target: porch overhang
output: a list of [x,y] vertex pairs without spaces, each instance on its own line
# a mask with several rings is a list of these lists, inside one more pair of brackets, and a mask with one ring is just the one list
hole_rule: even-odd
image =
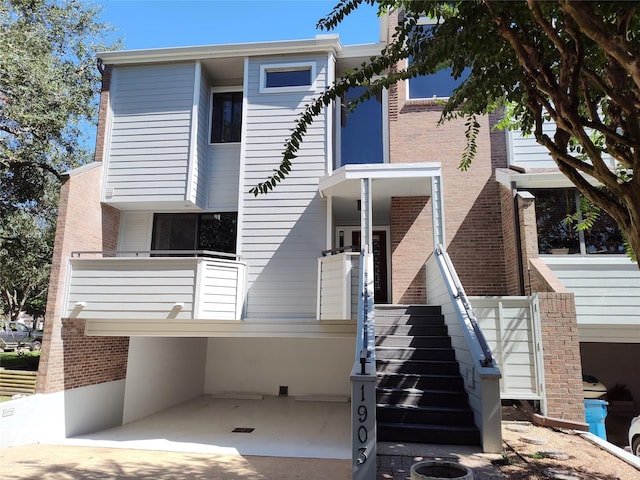
[[321,178],[319,184],[319,189],[322,196],[356,200],[360,199],[361,189],[361,182],[364,178],[373,180],[373,187],[371,193],[373,202],[398,196],[432,196],[432,183],[429,179],[441,176],[441,164],[437,161],[427,163],[405,163],[346,165]]
[[346,165],[321,178],[319,182],[319,190],[322,197],[330,200],[329,213],[330,217],[335,212],[343,212],[353,208],[353,201],[359,201],[358,208],[361,214],[362,241],[368,245],[372,228],[372,212],[389,210],[391,197],[404,197],[423,196],[431,198],[433,230],[433,245],[445,244],[443,202],[441,184],[441,164],[437,162],[418,163],[362,164]]

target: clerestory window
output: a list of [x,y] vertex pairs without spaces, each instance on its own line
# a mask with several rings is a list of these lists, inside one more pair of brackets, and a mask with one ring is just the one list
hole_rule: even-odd
[[316,65],[312,62],[297,62],[293,63],[273,64],[261,65],[260,70],[260,93],[278,93],[302,91],[309,91],[314,89]]

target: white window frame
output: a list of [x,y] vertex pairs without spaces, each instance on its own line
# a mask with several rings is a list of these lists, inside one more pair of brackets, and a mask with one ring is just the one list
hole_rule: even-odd
[[[260,67],[260,93],[278,93],[297,92],[316,91],[316,62],[310,61],[305,62],[294,62],[270,64],[262,64]],[[308,85],[277,87],[266,87],[267,73],[274,71],[301,71],[304,70],[310,70],[310,84]]]

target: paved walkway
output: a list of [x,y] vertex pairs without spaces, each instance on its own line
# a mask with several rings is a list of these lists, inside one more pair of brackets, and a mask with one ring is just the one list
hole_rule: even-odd
[[492,460],[500,458],[499,454],[483,454],[479,447],[451,445],[399,444],[395,443],[379,442],[378,447],[377,470],[377,480],[410,480],[410,469],[413,464],[425,460],[439,460],[457,462],[470,468],[473,472],[473,480],[501,480],[505,479],[499,468],[493,464]]

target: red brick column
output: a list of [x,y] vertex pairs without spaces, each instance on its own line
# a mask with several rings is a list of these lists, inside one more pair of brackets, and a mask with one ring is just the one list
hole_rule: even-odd
[[[128,338],[116,337],[84,337],[84,322],[72,321],[73,327],[67,331],[69,323],[61,318],[65,311],[64,295],[69,259],[73,250],[115,250],[117,246],[117,236],[119,221],[119,211],[111,207],[101,205],[100,196],[102,177],[102,164],[96,163],[71,172],[61,188],[56,234],[45,318],[44,338],[36,389],[40,393],[50,393],[79,386],[94,384],[125,377],[128,346]],[[79,355],[76,351],[80,345],[87,345],[81,350],[85,355]]]
[[94,161],[104,161],[104,153],[109,110],[110,91],[112,72],[112,66],[106,66],[102,76],[102,84],[99,109],[98,124],[96,142],[96,146],[94,156]]
[[507,289],[507,295],[520,295],[520,278],[518,238],[517,237],[516,213],[514,205],[513,191],[509,188],[501,186],[500,191],[503,237],[503,245],[505,257]]
[[582,382],[582,372],[577,321],[576,317],[574,295],[571,293],[542,292],[538,294],[541,321],[546,393],[547,400],[548,416],[560,418],[584,423],[585,417]]

